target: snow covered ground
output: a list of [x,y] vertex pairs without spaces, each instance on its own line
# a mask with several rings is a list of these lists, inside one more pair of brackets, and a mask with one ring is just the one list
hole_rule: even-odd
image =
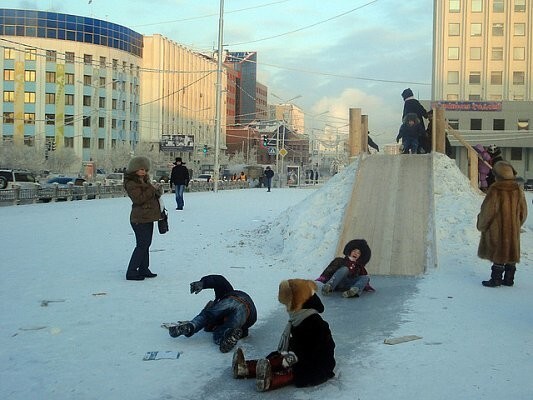
[[[160,276],[140,282],[125,281],[125,269],[135,242],[128,222],[130,201],[126,198],[0,207],[0,234],[2,279],[0,285],[0,399],[228,399],[233,398],[310,399],[531,399],[533,392],[533,249],[533,217],[531,211],[522,236],[522,255],[514,287],[484,288],[480,281],[489,277],[490,264],[476,257],[479,235],[474,224],[483,197],[473,192],[453,161],[441,156],[435,160],[436,219],[438,266],[420,277],[373,277],[371,282],[377,291],[355,299],[326,297],[324,318],[330,323],[337,346],[338,376],[320,387],[301,389],[290,387],[266,394],[256,393],[253,380],[237,381],[230,377],[231,354],[220,353],[208,333],[201,332],[191,338],[170,338],[160,322],[191,319],[213,295],[211,290],[189,295],[189,283],[208,273],[223,273],[235,287],[252,294],[260,316],[249,337],[239,342],[249,357],[261,357],[274,350],[286,321],[286,311],[276,300],[279,280],[297,277],[315,279],[334,255],[344,210],[355,179],[356,161],[319,189],[257,189],[185,194],[185,211],[174,211],[173,195],[163,197],[170,211],[170,232],[162,236],[155,232],[151,252],[151,269]],[[146,351],[181,351],[180,359],[143,361]],[[423,339],[390,346],[383,339],[416,334]],[[530,210],[533,195],[526,193]]]

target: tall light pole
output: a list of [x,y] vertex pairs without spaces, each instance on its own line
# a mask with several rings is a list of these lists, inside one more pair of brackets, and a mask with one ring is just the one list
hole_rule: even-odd
[[219,162],[219,158],[221,127],[221,114],[222,92],[222,70],[223,44],[223,24],[224,0],[220,0],[219,24],[218,41],[218,55],[217,66],[216,101],[215,130],[215,144],[214,167],[213,175],[214,179],[214,192],[218,192],[219,171],[220,167]]

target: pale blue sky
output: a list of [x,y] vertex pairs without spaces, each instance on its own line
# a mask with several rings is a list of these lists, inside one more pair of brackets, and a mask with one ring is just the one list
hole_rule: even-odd
[[[400,123],[403,104],[400,92],[409,86],[420,99],[430,99],[431,91],[433,0],[334,0],[328,1],[304,0],[224,0],[224,43],[230,51],[258,51],[258,79],[273,93],[285,100],[301,95],[294,103],[310,116],[329,110],[325,117],[331,125],[347,123],[349,107],[361,108],[363,114],[369,115],[369,128],[380,145],[394,141]],[[120,24],[144,34],[160,33],[174,41],[198,51],[214,50],[217,45],[220,1],[214,0],[92,0],[91,5],[88,0],[0,0],[0,7],[49,10],[65,13],[90,16]],[[270,97],[269,101],[278,102],[278,98]]]

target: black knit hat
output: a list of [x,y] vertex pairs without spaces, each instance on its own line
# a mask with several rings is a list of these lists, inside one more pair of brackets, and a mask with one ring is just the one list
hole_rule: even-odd
[[401,95],[404,100],[410,97],[415,96],[410,88],[408,88],[404,90]]
[[345,246],[343,252],[344,255],[347,256],[355,249],[359,249],[361,252],[361,256],[358,261],[360,264],[365,265],[368,263],[371,257],[371,251],[366,240],[362,239],[355,239],[348,242]]

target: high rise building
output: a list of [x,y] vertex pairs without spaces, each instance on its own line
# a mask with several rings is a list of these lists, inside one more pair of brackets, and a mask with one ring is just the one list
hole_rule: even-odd
[[257,119],[256,117],[257,63],[257,52],[228,52],[224,64],[231,64],[233,68],[238,74],[236,81],[236,108],[235,123],[245,125]]
[[[501,148],[504,159],[512,163],[522,178],[533,178],[533,0],[434,0],[433,76],[432,99],[433,105],[438,103],[445,109],[448,123],[471,144],[495,145]],[[468,168],[467,151],[450,136],[456,150],[455,155],[458,164],[463,171]]]

